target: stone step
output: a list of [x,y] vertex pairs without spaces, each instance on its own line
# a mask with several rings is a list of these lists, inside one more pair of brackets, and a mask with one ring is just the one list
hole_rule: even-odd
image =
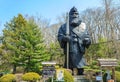
[[74,82],[89,82],[88,78],[87,80],[86,77],[83,75],[76,75],[78,76],[74,76]]

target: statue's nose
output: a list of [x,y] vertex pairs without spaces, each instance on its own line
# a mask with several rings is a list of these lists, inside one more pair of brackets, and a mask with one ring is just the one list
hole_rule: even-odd
[[76,18],[79,16],[77,14],[73,14],[73,17]]

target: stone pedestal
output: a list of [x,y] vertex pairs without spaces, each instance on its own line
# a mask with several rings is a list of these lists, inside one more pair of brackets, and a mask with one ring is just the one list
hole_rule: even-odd
[[76,75],[78,76],[74,76],[74,82],[89,82],[88,78],[87,80],[86,77],[83,75]]

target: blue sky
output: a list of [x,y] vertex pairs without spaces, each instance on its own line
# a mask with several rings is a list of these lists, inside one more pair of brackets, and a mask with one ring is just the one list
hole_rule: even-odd
[[35,15],[37,14],[43,18],[50,20],[50,24],[51,24],[55,23],[56,19],[59,16],[63,14],[61,13],[69,12],[69,11],[74,5],[78,10],[80,12],[88,8],[100,7],[101,5],[101,0],[0,0],[0,34],[2,34],[2,30],[4,29],[4,25],[5,23],[10,21],[15,15],[16,17],[18,13],[20,13],[24,15],[28,14],[30,16]]

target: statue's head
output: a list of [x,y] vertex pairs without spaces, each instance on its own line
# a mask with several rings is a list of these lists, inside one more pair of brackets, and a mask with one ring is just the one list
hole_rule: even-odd
[[71,26],[78,26],[81,22],[79,18],[79,13],[75,7],[71,8],[71,9],[69,13],[69,21]]

